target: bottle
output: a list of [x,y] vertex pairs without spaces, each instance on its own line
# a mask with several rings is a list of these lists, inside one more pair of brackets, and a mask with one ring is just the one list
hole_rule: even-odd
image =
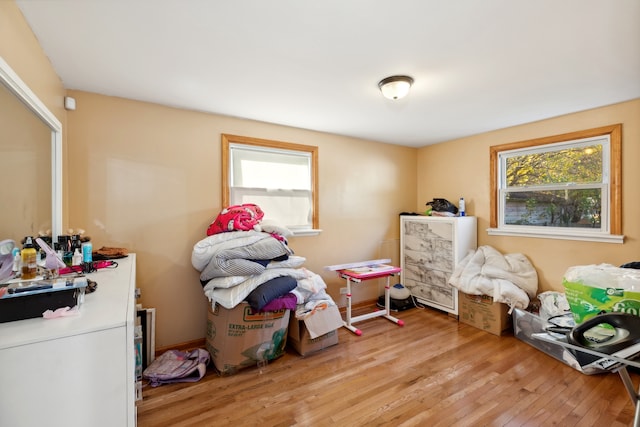
[[82,259],[83,263],[91,263],[92,261],[92,243],[89,241],[82,243]]
[[465,203],[464,198],[461,197],[459,200],[459,216],[461,216],[461,217],[466,215],[465,208]]
[[22,273],[21,275],[23,280],[31,280],[36,278],[37,272],[37,253],[33,243],[32,237],[28,236],[25,241],[25,244],[21,252],[22,268]]
[[17,248],[14,248],[12,252],[13,256],[13,263],[12,270],[14,273],[18,273],[20,271],[21,267],[21,258],[20,249],[16,247]]
[[68,267],[70,267],[72,266],[73,254],[71,251],[64,251],[63,253],[62,260],[64,264]]
[[76,248],[73,255],[72,260],[72,266],[77,266],[81,265],[83,261],[83,257],[78,248]]

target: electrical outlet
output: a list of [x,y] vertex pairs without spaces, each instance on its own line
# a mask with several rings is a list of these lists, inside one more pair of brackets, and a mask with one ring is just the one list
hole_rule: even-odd
[[346,294],[348,293],[348,289],[347,287],[343,287],[341,288],[340,289],[340,294]]

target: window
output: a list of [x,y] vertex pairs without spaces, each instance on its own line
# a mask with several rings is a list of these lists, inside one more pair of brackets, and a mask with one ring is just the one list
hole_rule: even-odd
[[621,227],[621,124],[538,139],[490,147],[491,183],[491,227],[488,234],[615,242],[622,243],[623,239]]
[[265,220],[270,219],[285,225],[296,234],[310,233],[319,228],[318,207],[318,180],[317,175],[318,147],[312,146],[223,134],[222,136],[223,206],[250,203],[258,204],[265,213]]

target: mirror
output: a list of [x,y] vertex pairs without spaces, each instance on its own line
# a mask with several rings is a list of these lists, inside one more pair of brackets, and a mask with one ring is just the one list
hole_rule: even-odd
[[27,235],[37,237],[40,233],[50,231],[55,242],[62,229],[62,125],[55,117],[0,56],[0,117],[0,203],[0,239],[12,239],[19,243]]

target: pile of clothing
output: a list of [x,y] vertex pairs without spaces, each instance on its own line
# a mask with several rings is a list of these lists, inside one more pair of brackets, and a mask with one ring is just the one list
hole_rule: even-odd
[[320,276],[303,267],[306,258],[294,255],[286,238],[292,235],[290,230],[272,221],[263,220],[264,214],[260,208],[254,204],[232,205],[222,210],[208,228],[206,237],[195,244],[192,253],[192,266],[200,272],[200,279],[205,295],[215,308],[216,303],[230,310],[245,300],[255,312],[272,311],[283,309],[295,310],[302,316],[320,306],[336,305],[326,291],[326,284]]

